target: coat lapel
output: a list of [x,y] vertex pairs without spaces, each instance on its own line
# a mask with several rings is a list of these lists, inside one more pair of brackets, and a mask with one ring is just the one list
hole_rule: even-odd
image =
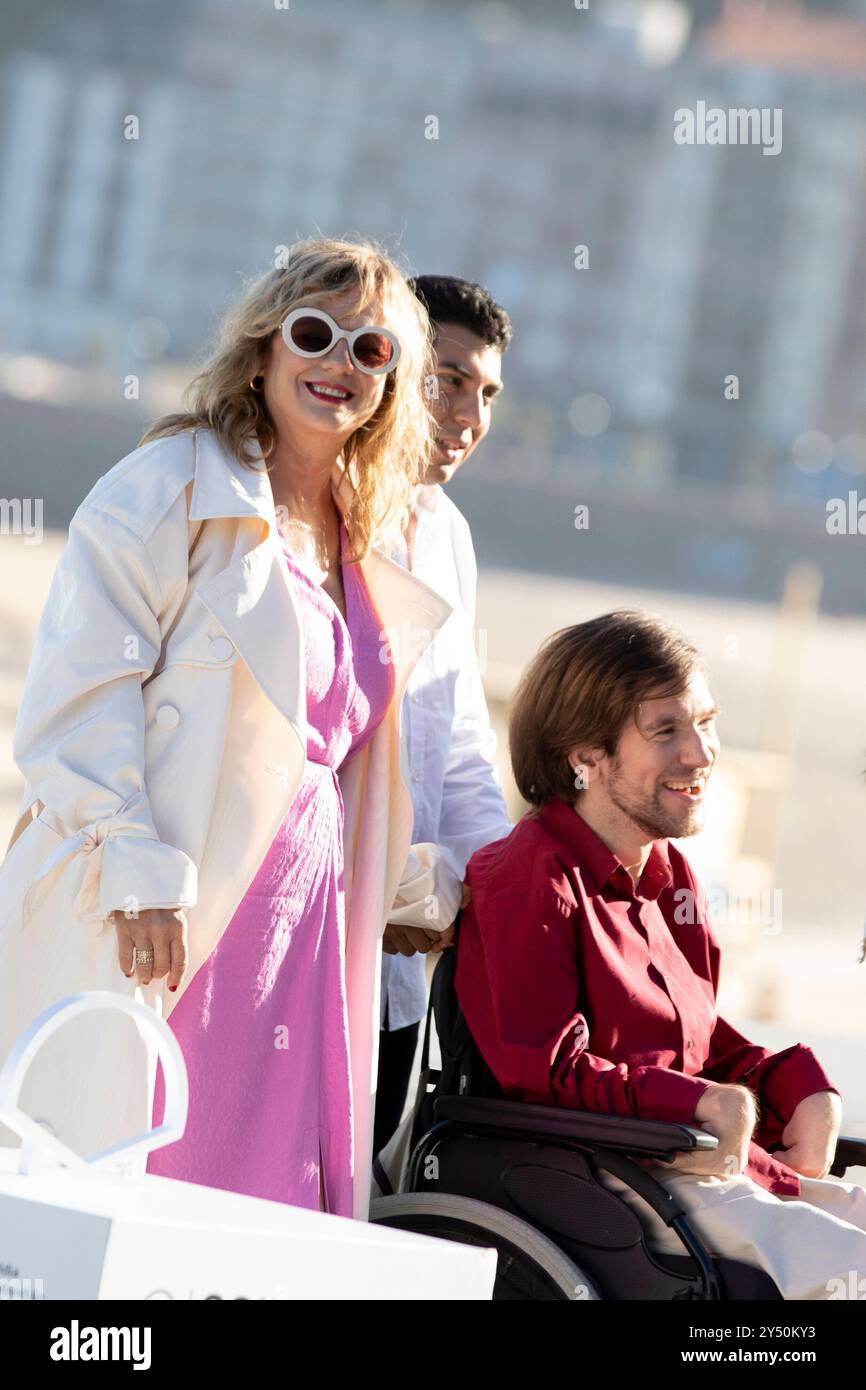
[[224,450],[212,430],[195,432],[195,478],[189,512],[190,521],[238,517],[260,522],[261,540],[249,549],[249,531],[239,527],[233,555],[228,566],[198,587],[197,596],[229,637],[266,695],[298,732],[306,748],[306,688],[304,654],[301,625],[279,544],[272,490],[263,459],[260,468],[245,468]]
[[[195,478],[189,511],[190,521],[244,516],[263,525],[263,538],[250,549],[246,530],[238,530],[235,553],[227,567],[197,588],[198,596],[237,648],[259,685],[306,742],[306,678],[301,624],[282,554],[269,475],[257,443],[254,448],[260,463],[255,469],[242,466],[223,449],[212,430],[195,432]],[[395,686],[399,697],[414,666],[452,610],[438,594],[377,548],[371,548],[360,564],[395,670]],[[342,514],[346,516],[349,484],[339,464],[333,465],[332,492]]]

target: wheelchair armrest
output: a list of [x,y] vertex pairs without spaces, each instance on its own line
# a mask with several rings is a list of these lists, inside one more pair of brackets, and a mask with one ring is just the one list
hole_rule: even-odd
[[838,1139],[833,1162],[830,1169],[831,1174],[838,1177],[842,1177],[848,1167],[857,1166],[866,1167],[866,1138],[840,1135]]
[[468,1096],[442,1096],[434,1102],[436,1122],[447,1121],[467,1129],[525,1136],[535,1139],[578,1141],[625,1153],[646,1156],[668,1155],[676,1152],[715,1149],[719,1145],[716,1137],[691,1125],[608,1115],[494,1098],[479,1098]]

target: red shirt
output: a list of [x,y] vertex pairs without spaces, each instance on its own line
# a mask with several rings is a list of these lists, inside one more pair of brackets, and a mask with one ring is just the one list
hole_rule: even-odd
[[800,1195],[797,1172],[765,1151],[777,1142],[799,1101],[818,1090],[838,1091],[810,1049],[800,1043],[776,1053],[748,1041],[715,1012],[721,952],[709,918],[706,896],[684,855],[666,839],[654,842],[636,891],[627,870],[579,814],[558,798],[536,815],[525,815],[508,837],[475,852],[466,869],[473,896],[461,919],[456,980],[458,998],[476,1043],[506,1095],[523,1101],[672,1122],[692,1122],[696,1104],[709,1082],[744,1084],[759,1098],[761,1112],[745,1171],[755,1182],[777,1195]]

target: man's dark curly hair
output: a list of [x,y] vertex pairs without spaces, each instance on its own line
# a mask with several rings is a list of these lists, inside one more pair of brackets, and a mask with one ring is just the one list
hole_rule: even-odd
[[409,281],[410,287],[425,306],[435,329],[443,323],[459,324],[477,335],[487,344],[503,354],[511,341],[512,329],[508,314],[481,285],[457,277],[441,275],[420,275]]

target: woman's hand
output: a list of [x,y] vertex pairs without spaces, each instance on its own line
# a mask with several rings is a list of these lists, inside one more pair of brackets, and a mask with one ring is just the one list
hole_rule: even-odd
[[128,978],[133,974],[134,950],[153,953],[153,959],[146,961],[135,958],[135,973],[139,984],[145,985],[156,979],[167,977],[168,988],[173,992],[177,989],[186,970],[188,961],[188,926],[184,909],[148,909],[140,911],[136,917],[128,918],[119,910],[111,914],[117,934],[119,967]]

